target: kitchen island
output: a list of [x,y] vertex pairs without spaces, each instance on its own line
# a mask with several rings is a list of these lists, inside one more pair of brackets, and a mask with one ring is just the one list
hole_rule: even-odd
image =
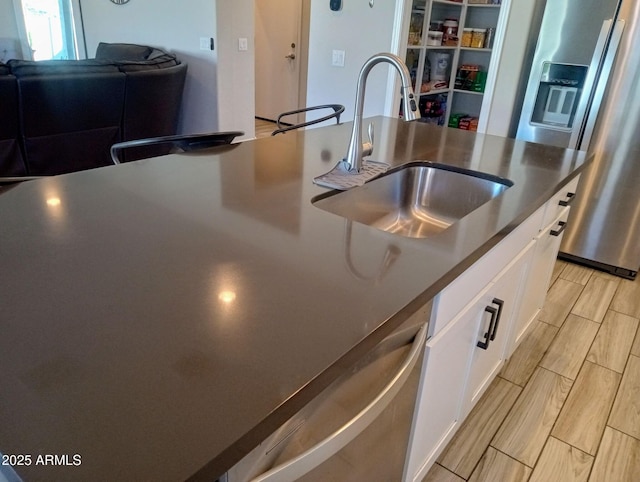
[[[371,349],[486,254],[580,172],[586,160],[585,153],[380,117],[374,119],[378,143],[373,158],[398,165],[417,160],[428,160],[508,178],[514,185],[440,234],[426,239],[405,238],[344,219],[315,207],[311,199],[328,191],[311,183],[313,178],[329,170],[345,153],[351,124],[325,127],[242,143],[207,153],[168,156],[24,183],[0,195],[1,336],[0,341],[0,453],[68,455],[69,464],[17,466],[16,471],[27,480],[215,480]],[[390,247],[397,254],[388,269],[379,269]]]

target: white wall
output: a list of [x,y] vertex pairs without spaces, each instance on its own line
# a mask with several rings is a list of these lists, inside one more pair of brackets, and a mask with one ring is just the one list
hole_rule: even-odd
[[[365,61],[371,56],[380,52],[391,52],[396,1],[377,0],[371,9],[367,0],[344,0],[342,11],[336,12],[329,10],[329,0],[311,0],[311,10],[307,88],[307,106],[331,103],[344,104],[346,109],[342,120],[352,120],[358,74]],[[385,105],[389,67],[384,64],[374,67],[368,79],[364,112],[366,116],[383,114]],[[345,67],[332,67],[332,51],[334,50],[345,50]]]
[[13,4],[13,0],[0,0],[0,38],[17,38],[18,34],[16,26],[15,16]]
[[180,132],[191,133],[205,132],[218,130],[219,118],[217,99],[217,64],[218,50],[206,51],[199,49],[199,37],[216,37],[216,0],[190,0],[188,9],[184,3],[170,0],[156,0],[152,2],[133,1],[123,5],[116,5],[107,1],[83,0],[82,9],[88,57],[93,57],[99,41],[133,43],[156,46],[173,52],[184,62],[188,64],[187,78],[185,86],[180,127]]
[[5,61],[19,56],[18,34],[14,9],[13,0],[0,0],[0,61]]
[[[240,130],[245,132],[243,139],[255,137],[255,122],[254,115],[255,109],[254,94],[255,86],[254,19],[254,0],[218,0],[217,5],[218,31],[218,94],[219,130],[225,131],[232,130]],[[247,38],[248,51],[238,51],[238,38]]]

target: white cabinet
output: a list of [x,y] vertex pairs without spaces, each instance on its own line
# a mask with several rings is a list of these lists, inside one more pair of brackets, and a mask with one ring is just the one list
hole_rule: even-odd
[[427,342],[423,369],[404,480],[421,481],[467,415],[483,394],[535,320],[545,298],[569,210],[570,202],[578,182],[576,178],[442,291],[434,300],[429,326],[430,336]]
[[453,127],[460,127],[459,118],[467,118],[462,125],[465,129],[476,130],[486,100],[495,75],[500,42],[496,41],[504,27],[507,8],[502,6],[510,0],[405,0],[407,16],[406,48],[404,52],[405,61],[411,73],[423,121]]
[[569,213],[569,207],[552,223],[545,227],[536,238],[533,258],[529,275],[525,282],[524,290],[526,294],[523,298],[523,302],[519,316],[512,329],[511,351],[515,350],[529,331],[537,317],[544,303],[561,241],[562,231]]
[[[461,415],[462,403],[470,358],[475,342],[475,328],[478,320],[474,310],[464,310],[436,335],[427,341],[423,368],[420,385],[418,389],[418,401],[414,415],[413,429],[409,446],[409,453],[405,471],[405,480],[415,480],[414,474],[426,472],[453,436],[462,419]],[[479,301],[474,299],[470,305],[475,306]]]
[[530,271],[523,284],[523,297],[521,309],[512,329],[511,344],[511,351],[515,350],[532,326],[543,306],[562,238],[564,228],[568,218],[571,201],[575,194],[579,178],[577,177],[561,190],[544,206],[543,225],[539,233],[536,237],[533,258]]
[[543,206],[528,218],[496,246],[487,253],[471,267],[459,276],[440,293],[434,299],[429,328],[429,335],[433,336],[440,330],[493,280],[498,277],[510,261],[518,258],[520,254],[538,234],[543,220],[545,210]]
[[[468,412],[497,374],[505,360],[511,321],[519,306],[520,280],[526,273],[534,238],[538,231],[543,215],[541,211],[530,217],[513,232],[446,288],[435,298],[429,325],[431,338],[427,342],[422,376],[415,415],[405,480],[420,481],[450,440]],[[487,350],[477,346],[488,338]]]
[[478,321],[475,331],[476,339],[472,355],[462,408],[462,412],[465,417],[484,393],[492,381],[499,372],[509,354],[510,329],[514,320],[518,315],[520,305],[522,280],[527,271],[533,251],[534,241],[531,241],[503,270],[484,291],[479,303],[473,307]]

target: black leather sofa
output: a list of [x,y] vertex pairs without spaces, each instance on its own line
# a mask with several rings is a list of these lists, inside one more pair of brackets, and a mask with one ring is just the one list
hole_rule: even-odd
[[[127,44],[102,44],[98,48],[94,59],[71,61],[32,61],[10,60],[7,65],[0,65],[0,96],[3,120],[0,124],[0,176],[34,176],[59,174],[112,164],[109,151],[112,144],[123,141],[176,134],[187,66],[170,53],[151,47]],[[149,156],[148,152],[138,152],[127,160]]]
[[17,82],[15,76],[11,75],[8,67],[0,62],[0,165],[0,176],[21,176],[26,174],[26,168],[19,143],[18,98]]

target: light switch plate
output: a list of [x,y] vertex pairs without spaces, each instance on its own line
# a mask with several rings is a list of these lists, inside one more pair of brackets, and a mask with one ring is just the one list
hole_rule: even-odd
[[340,67],[344,67],[345,63],[345,51],[343,50],[333,50],[332,53],[332,66]]
[[248,42],[247,38],[239,38],[238,41],[238,50],[241,51],[247,51],[248,49]]
[[210,37],[200,37],[200,50],[210,50],[211,41]]

